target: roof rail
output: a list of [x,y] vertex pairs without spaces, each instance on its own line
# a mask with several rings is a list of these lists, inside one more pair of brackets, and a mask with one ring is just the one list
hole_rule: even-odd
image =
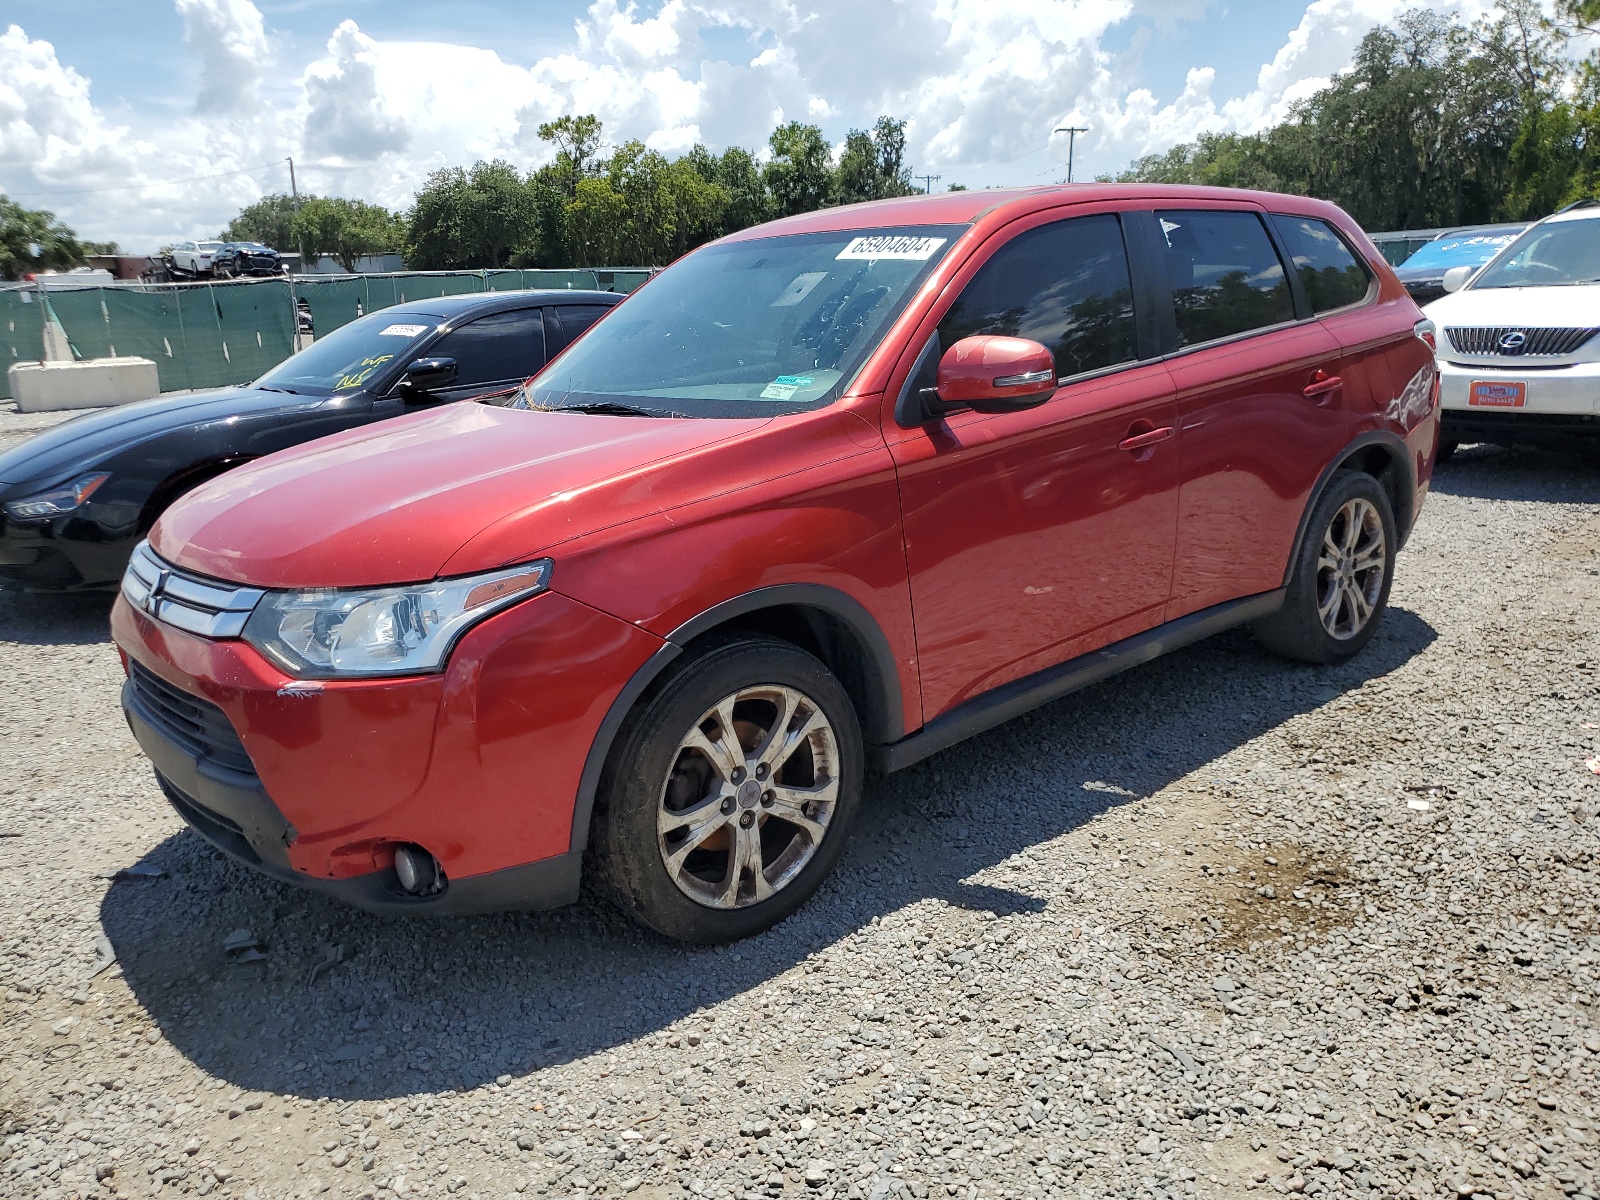
[[1600,206],[1600,199],[1592,198],[1585,198],[1573,202],[1558,209],[1554,215],[1556,215],[1577,209]]

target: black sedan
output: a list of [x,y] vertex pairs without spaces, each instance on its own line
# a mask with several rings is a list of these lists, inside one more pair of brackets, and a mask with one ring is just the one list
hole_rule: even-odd
[[255,242],[225,242],[213,252],[211,262],[212,273],[215,278],[224,278],[248,276],[270,276],[284,273],[284,266],[277,250]]
[[404,304],[367,315],[319,339],[248,386],[160,398],[87,414],[55,426],[0,454],[0,586],[45,591],[115,588],[133,548],[168,505],[190,489],[242,463],[311,440],[441,402],[506,397],[624,297],[612,293],[551,290],[448,297]]

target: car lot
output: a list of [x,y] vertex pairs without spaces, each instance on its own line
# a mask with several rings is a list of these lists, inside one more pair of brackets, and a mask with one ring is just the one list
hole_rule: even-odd
[[[1359,1195],[1542,1195],[1593,1187],[1597,1172],[1594,870],[1600,782],[1583,764],[1600,750],[1599,464],[1591,457],[1466,448],[1438,472],[1376,641],[1344,667],[1295,667],[1231,633],[1057,703],[868,787],[864,818],[845,860],[812,903],[769,935],[718,951],[648,937],[592,899],[559,912],[437,922],[378,919],[250,874],[211,851],[169,811],[121,722],[104,599],[0,595],[0,864],[1,1194],[260,1196],[856,1196],[1237,1195],[1268,1189]],[[42,421],[0,412],[0,448]],[[232,962],[223,942],[243,927],[260,949]],[[107,880],[134,865],[161,875]]]

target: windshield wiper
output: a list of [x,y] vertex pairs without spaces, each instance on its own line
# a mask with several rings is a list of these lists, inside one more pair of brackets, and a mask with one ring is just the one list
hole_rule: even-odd
[[292,389],[281,387],[258,385],[257,390],[261,390],[298,395],[304,394]]
[[617,402],[598,402],[592,403],[535,408],[531,411],[568,412],[575,412],[605,415],[622,415],[656,417],[675,415]]

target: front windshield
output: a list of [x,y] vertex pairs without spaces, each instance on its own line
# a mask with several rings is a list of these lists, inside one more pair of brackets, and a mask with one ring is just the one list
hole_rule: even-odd
[[1472,289],[1544,286],[1565,286],[1600,282],[1600,220],[1590,218],[1536,224],[1504,250],[1471,284]]
[[527,388],[517,407],[550,408],[616,405],[687,416],[742,417],[797,411],[829,402],[842,391],[916,284],[966,231],[966,226],[937,226],[776,236],[708,246],[669,268],[594,328]]
[[1458,266],[1479,266],[1489,261],[1497,253],[1516,238],[1518,230],[1444,235],[1423,245],[1401,265],[1408,269],[1447,269]]
[[408,357],[410,351],[439,325],[442,319],[437,315],[408,312],[379,311],[356,320],[316,340],[308,348],[284,361],[255,381],[258,388],[325,397],[353,392],[368,384],[395,360]]

